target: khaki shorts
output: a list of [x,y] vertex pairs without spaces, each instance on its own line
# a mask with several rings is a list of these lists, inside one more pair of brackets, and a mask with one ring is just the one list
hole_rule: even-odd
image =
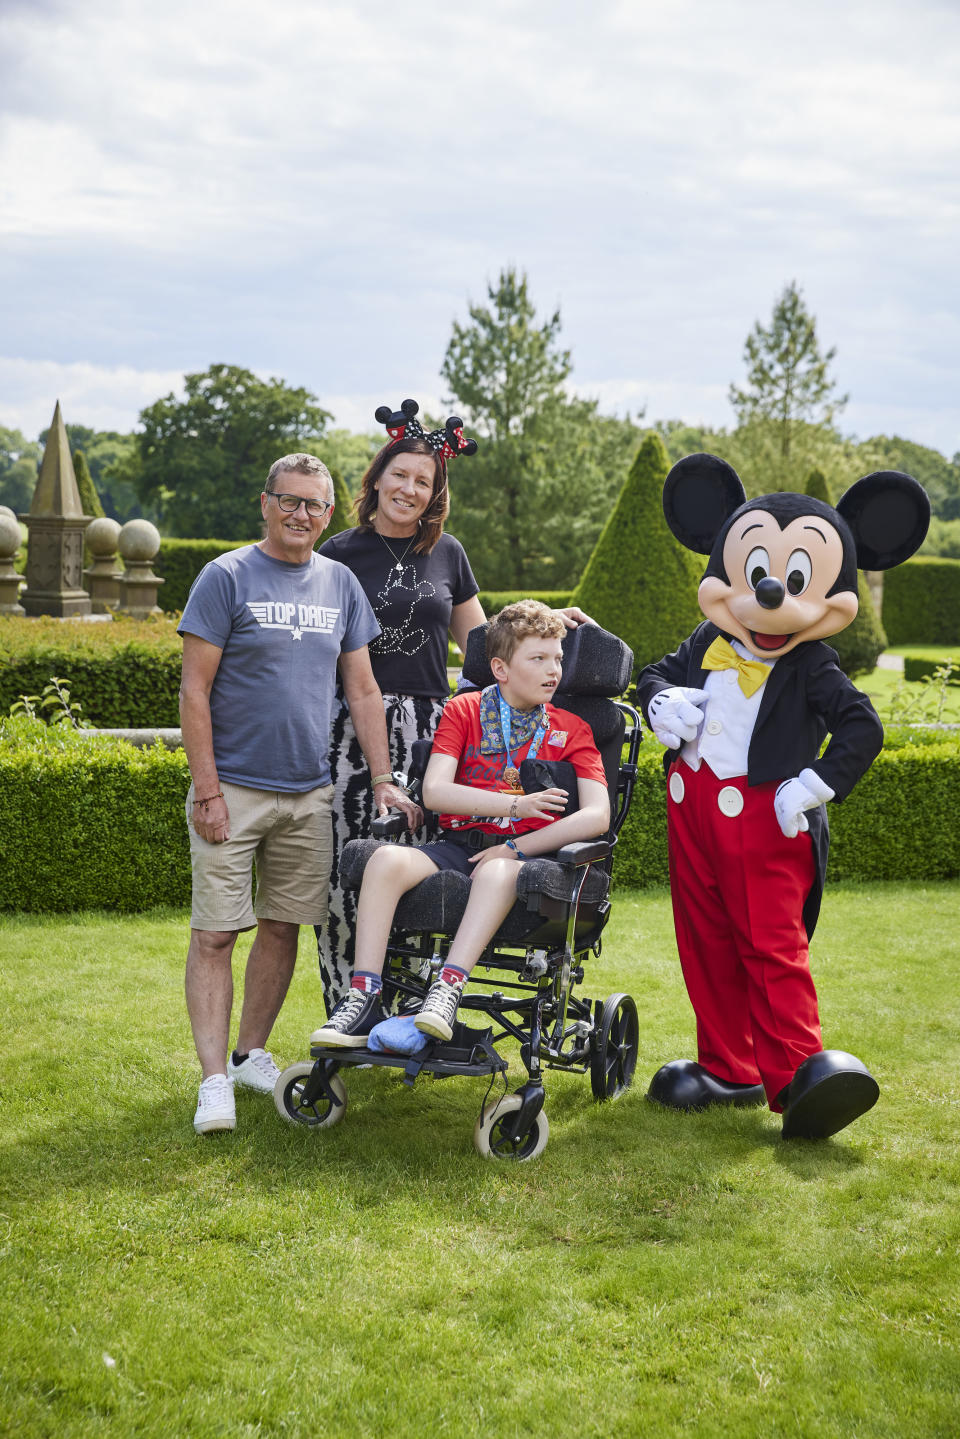
[[[230,838],[222,843],[211,843],[198,837],[190,821],[194,791],[191,783],[186,808],[192,863],[192,928],[216,931],[247,930],[262,918],[304,925],[323,925],[326,920],[332,856],[332,785],[297,794],[241,787],[224,781],[220,782],[229,813]],[[256,904],[251,899],[251,864],[256,870]]]

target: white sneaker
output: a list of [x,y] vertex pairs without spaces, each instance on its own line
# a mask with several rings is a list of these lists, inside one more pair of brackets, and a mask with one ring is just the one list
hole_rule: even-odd
[[232,1054],[228,1061],[227,1074],[229,1079],[242,1086],[264,1093],[272,1093],[280,1071],[274,1062],[271,1054],[261,1048],[253,1048],[248,1054],[246,1059],[238,1065],[234,1064]]
[[215,1074],[204,1080],[199,1087],[198,1104],[194,1120],[195,1131],[200,1134],[212,1131],[236,1129],[236,1117],[233,1082],[224,1074]]

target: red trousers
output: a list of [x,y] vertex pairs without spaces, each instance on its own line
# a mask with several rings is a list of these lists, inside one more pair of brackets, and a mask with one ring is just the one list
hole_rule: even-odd
[[816,992],[809,969],[807,936],[802,920],[802,908],[815,879],[811,839],[805,831],[793,839],[783,837],[774,812],[775,783],[749,788],[745,776],[720,781],[705,762],[697,772],[679,760],[672,764],[668,779],[668,826],[672,898],[678,949],[687,990],[697,1018],[698,1062],[717,1077],[735,1083],[763,1084],[770,1107],[779,1112],[776,1098],[805,1058],[822,1049]]

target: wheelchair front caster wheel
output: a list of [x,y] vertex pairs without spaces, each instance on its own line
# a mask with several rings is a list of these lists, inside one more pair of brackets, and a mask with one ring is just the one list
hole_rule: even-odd
[[545,1113],[541,1108],[530,1130],[516,1139],[510,1137],[504,1130],[505,1121],[521,1107],[522,1097],[518,1094],[509,1094],[486,1106],[476,1124],[474,1134],[474,1143],[478,1152],[487,1159],[526,1161],[538,1157],[546,1146],[549,1135],[549,1124]]
[[281,1072],[274,1086],[274,1102],[280,1116],[288,1123],[308,1127],[330,1127],[340,1122],[346,1111],[346,1088],[338,1073],[330,1074],[326,1080],[326,1090],[305,1104],[303,1097],[309,1079],[315,1068],[315,1062],[305,1061],[293,1065]]
[[600,1102],[617,1098],[631,1085],[638,1055],[639,1026],[636,1005],[631,996],[621,993],[609,996],[604,1004],[597,1030],[594,1036],[590,1070],[593,1097]]

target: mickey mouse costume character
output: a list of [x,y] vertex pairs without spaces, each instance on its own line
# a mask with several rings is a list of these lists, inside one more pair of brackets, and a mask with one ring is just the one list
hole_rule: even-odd
[[664,483],[663,506],[668,528],[685,547],[710,556],[697,596],[706,620],[673,653],[642,671],[636,693],[653,733],[667,746],[670,871],[676,935],[684,978],[697,1021],[698,1062],[678,1060],[661,1067],[650,1085],[649,1098],[676,1109],[764,1103],[783,1116],[783,1137],[827,1137],[846,1126],[877,1102],[879,1087],[860,1060],[841,1051],[824,1051],[807,951],[821,902],[829,839],[825,803],[844,799],[882,749],[883,727],[869,699],[852,685],[823,639],[843,630],[858,613],[857,568],[886,570],[908,559],[922,543],[929,523],[929,500],[914,478],[895,472],[876,472],[856,481],[834,508],[812,497],[785,492],[748,501],[736,472],[719,457],[697,453],[675,464]]

